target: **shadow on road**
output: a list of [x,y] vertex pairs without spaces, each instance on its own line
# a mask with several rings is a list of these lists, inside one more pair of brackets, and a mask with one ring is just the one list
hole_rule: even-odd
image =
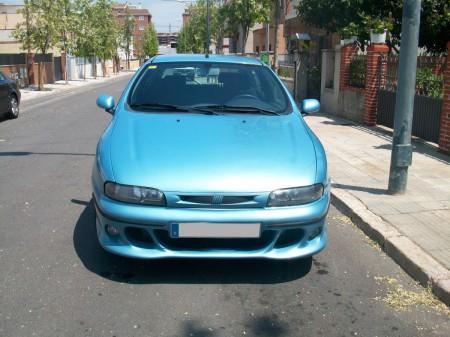
[[95,156],[95,154],[87,153],[73,153],[53,152],[38,152],[18,151],[14,151],[12,152],[0,152],[0,157],[8,157],[10,156],[14,157],[19,156],[40,155],[47,155],[54,156],[52,155],[69,156]]
[[[92,200],[87,205],[81,214],[74,229],[73,240],[75,251],[86,268],[92,272],[113,281],[136,284],[155,283],[190,284],[213,284],[217,283],[228,284],[239,283],[262,284],[280,283],[294,280],[304,277],[311,270],[312,258],[300,260],[281,261],[261,260],[254,259],[250,260],[217,260],[205,259],[201,260],[189,259],[144,260],[130,259],[113,255],[102,249],[97,240],[95,224],[95,212]],[[77,204],[82,204],[78,200]]]
[[332,183],[332,187],[335,188],[342,189],[346,189],[356,191],[366,192],[371,194],[382,195],[387,194],[387,189],[383,189],[366,187],[353,185],[334,183]]

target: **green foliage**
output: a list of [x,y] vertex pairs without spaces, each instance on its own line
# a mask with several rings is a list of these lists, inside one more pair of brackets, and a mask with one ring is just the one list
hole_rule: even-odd
[[75,36],[75,42],[74,55],[81,57],[88,57],[93,55],[95,47],[96,41],[95,31],[94,26],[94,11],[93,4],[92,0],[75,0],[74,4],[76,13],[74,34]]
[[76,12],[75,7],[73,1],[69,0],[57,0],[53,2],[58,14],[59,20],[56,21],[56,26],[57,32],[60,37],[56,44],[60,49],[61,51],[71,53],[75,47],[75,36],[74,32],[76,31]]
[[18,24],[13,32],[13,36],[21,42],[24,49],[28,49],[29,48],[37,50],[43,54],[47,54],[48,50],[55,46],[58,39],[57,21],[59,20],[58,12],[53,0],[29,0],[24,2],[24,7],[19,11],[24,17],[28,17],[28,21],[25,21]]
[[92,18],[93,22],[92,26],[94,38],[93,38],[92,49],[96,56],[100,57],[100,59],[105,60],[113,57],[116,53],[119,45],[117,40],[118,30],[118,26],[112,11],[112,4],[111,0],[98,0],[93,4],[92,11]]
[[[205,50],[207,35],[207,0],[198,0],[196,3],[189,6],[190,17],[188,22],[181,30],[178,38],[177,53],[199,53]],[[215,2],[210,4],[210,40],[217,40],[220,33],[218,15],[218,7]]]
[[377,17],[373,17],[366,15],[367,16],[363,16],[363,23],[365,24],[368,29],[372,29],[374,33],[378,34],[382,34],[386,31],[392,31],[393,27],[392,20],[391,18],[384,19]]
[[[368,29],[373,28],[367,25],[367,17],[371,17],[373,21],[373,26],[380,32],[382,26],[389,30],[391,43],[393,45],[400,43],[400,39],[402,18],[403,0],[301,0],[297,8],[298,15],[305,23],[322,28],[329,32],[340,32],[352,22],[360,28],[359,38],[368,39]],[[419,37],[419,46],[427,48],[428,51],[437,54],[445,52],[450,28],[450,2],[441,0],[422,0],[421,23]]]
[[443,75],[441,74],[439,75],[435,74],[431,68],[418,68],[416,76],[416,92],[420,95],[436,98],[441,98],[443,93]]
[[32,16],[30,2],[30,0],[24,0],[24,7],[18,10],[18,13],[22,14],[23,18],[24,18],[24,22],[18,24],[12,34],[14,38],[22,43],[22,48],[27,51],[31,51],[33,47],[31,35],[32,30],[32,26],[31,22]]
[[[58,19],[59,21],[57,6],[54,6],[54,0],[30,0],[24,2],[24,7],[18,12],[28,19],[24,22],[18,24],[13,32],[13,36],[22,43],[22,47],[27,50],[37,50],[43,54],[47,54],[49,50],[55,46],[58,40]],[[43,87],[43,73],[42,64],[39,64],[38,73],[38,87],[41,91]]]
[[356,87],[363,88],[365,87],[366,65],[366,58],[364,55],[360,55],[353,58],[350,63],[349,68],[349,82],[350,86]]
[[353,21],[346,26],[344,27],[340,30],[340,35],[344,38],[350,38],[354,36],[358,36],[359,34],[359,28]]
[[158,44],[157,33],[153,25],[149,25],[145,31],[144,31],[142,43],[142,53],[144,57],[151,57],[155,56],[158,52]]
[[286,66],[280,65],[278,68],[278,75],[281,77],[291,78],[293,79],[295,75],[295,68],[291,66]]
[[234,0],[226,3],[221,9],[223,12],[221,16],[225,18],[225,22],[228,32],[236,36],[241,26],[243,33],[243,45],[245,46],[248,36],[250,28],[257,23],[267,23],[270,19],[270,15],[273,2],[272,0]]

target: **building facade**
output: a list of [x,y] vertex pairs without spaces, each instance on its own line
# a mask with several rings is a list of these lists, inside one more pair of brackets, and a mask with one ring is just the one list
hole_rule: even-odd
[[13,38],[12,33],[17,24],[23,21],[23,16],[17,11],[24,6],[20,5],[12,5],[0,3],[0,53],[22,53],[21,44]]
[[[113,12],[117,19],[120,25],[123,25],[128,14],[134,18],[134,24],[133,41],[131,51],[131,57],[136,58],[140,56],[141,52],[142,40],[144,32],[151,23],[151,19],[152,17],[148,9],[144,9],[139,6],[133,5],[127,3],[123,4],[113,4]],[[126,58],[125,52],[123,50],[119,50],[119,56],[122,60]]]

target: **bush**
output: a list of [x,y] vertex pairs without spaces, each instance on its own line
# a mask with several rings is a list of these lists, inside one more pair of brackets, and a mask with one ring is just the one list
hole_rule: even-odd
[[365,86],[366,64],[366,57],[362,55],[361,56],[357,56],[352,59],[349,68],[349,82],[350,86],[362,88],[366,87]]
[[431,68],[418,68],[416,76],[416,90],[417,94],[430,97],[437,98],[441,98],[443,90],[443,74],[439,75],[435,74]]

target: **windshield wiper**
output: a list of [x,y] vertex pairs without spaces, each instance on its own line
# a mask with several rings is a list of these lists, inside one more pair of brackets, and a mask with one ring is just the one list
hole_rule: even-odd
[[147,110],[156,110],[160,109],[176,111],[182,111],[187,112],[191,110],[187,107],[176,105],[167,104],[153,103],[147,103],[145,104],[130,104],[130,107],[133,108]]
[[199,112],[204,114],[213,115],[217,115],[219,114],[215,111],[205,107],[185,106],[166,104],[154,103],[148,104],[131,104],[130,107],[138,109],[149,110],[155,110],[162,109],[172,111],[194,112],[198,113]]
[[192,107],[198,109],[203,109],[218,110],[222,112],[228,112],[249,113],[258,113],[266,115],[279,115],[281,114],[277,112],[272,110],[251,106],[242,106],[222,105],[218,104],[216,105],[212,105],[198,106]]

